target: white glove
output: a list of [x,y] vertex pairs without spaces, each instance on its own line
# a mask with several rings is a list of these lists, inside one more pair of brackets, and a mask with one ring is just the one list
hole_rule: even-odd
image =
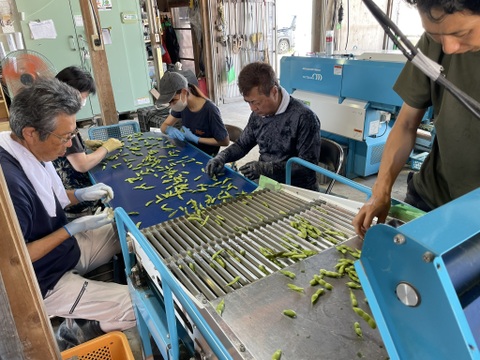
[[84,232],[88,230],[92,230],[111,223],[113,222],[113,218],[111,218],[107,212],[103,212],[98,215],[89,215],[80,217],[65,225],[64,227],[70,236],[72,236],[78,233]]
[[81,202],[86,201],[95,201],[103,198],[106,203],[113,199],[114,195],[113,190],[110,186],[102,183],[99,183],[92,186],[75,190],[74,194],[77,199]]

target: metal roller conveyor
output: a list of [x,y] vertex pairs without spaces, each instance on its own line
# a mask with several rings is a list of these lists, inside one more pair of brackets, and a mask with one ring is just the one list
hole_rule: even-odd
[[[231,351],[234,359],[267,359],[278,349],[283,349],[286,358],[312,359],[323,358],[335,359],[361,357],[383,360],[386,356],[378,331],[371,327],[352,310],[350,289],[346,284],[351,279],[349,274],[339,278],[324,278],[333,288],[324,294],[317,304],[311,304],[311,297],[321,286],[312,285],[311,280],[323,270],[336,271],[339,259],[349,260],[351,265],[359,253],[360,241],[354,234],[351,223],[355,213],[331,197],[297,196],[283,189],[277,190],[262,189],[249,194],[243,194],[217,205],[200,209],[192,203],[183,216],[142,229],[141,233],[157,253],[159,261],[165,264],[188,297],[194,302],[211,329]],[[204,339],[195,329],[195,322],[177,301],[175,305],[176,318],[199,347],[206,350]],[[162,278],[145,256],[142,248],[136,246],[137,256],[159,293],[163,295]],[[370,313],[361,290],[357,289],[358,306]],[[293,320],[282,313],[284,309],[294,309],[298,315]],[[359,337],[354,329],[354,322],[360,322],[364,336]],[[216,310],[220,303],[225,303],[225,312],[219,315]],[[341,246],[351,249],[347,255],[340,253]],[[288,285],[298,286],[304,290],[296,293]],[[215,354],[204,354],[204,359],[216,359]],[[287,274],[295,274],[293,279]]]
[[[141,230],[146,238],[150,241],[166,264],[193,297],[203,296],[210,301],[256,281],[270,274],[320,252],[354,235],[351,223],[354,214],[342,208],[329,204],[322,200],[303,200],[286,193],[267,190],[261,190],[250,194],[241,196],[231,201],[196,212],[195,215],[187,215]],[[294,226],[303,222],[318,230],[313,239]]]

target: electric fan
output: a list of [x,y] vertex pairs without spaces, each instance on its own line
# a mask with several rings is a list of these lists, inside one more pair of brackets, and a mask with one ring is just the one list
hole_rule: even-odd
[[7,88],[8,95],[12,98],[16,95],[21,88],[31,86],[36,79],[45,77],[52,78],[57,74],[54,66],[43,54],[30,50],[19,50],[8,53],[1,63],[3,80]]

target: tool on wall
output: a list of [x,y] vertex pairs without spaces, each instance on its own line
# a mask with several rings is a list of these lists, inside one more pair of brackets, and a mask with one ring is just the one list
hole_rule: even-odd
[[227,39],[225,25],[225,10],[223,0],[217,4],[217,17],[215,29],[220,33],[216,38],[216,41],[220,43],[223,47],[227,45]]
[[267,5],[266,0],[263,0],[263,10],[265,15],[263,17],[263,22],[265,38],[264,43],[264,62],[268,64],[270,63],[269,56],[268,38],[267,40],[268,33],[267,22],[266,20],[268,16],[268,9]]
[[93,51],[104,50],[103,42],[102,37],[102,32],[99,19],[98,20],[97,14],[94,7],[98,5],[95,1],[95,5],[92,2],[92,0],[89,0],[90,14],[93,20],[94,27],[93,28],[93,34],[91,35],[92,43],[92,47]]
[[234,33],[231,39],[232,44],[231,45],[232,49],[231,49],[234,54],[238,54],[240,52],[241,42],[240,44],[241,39],[238,32],[237,24],[238,24],[237,20],[238,16],[237,7],[237,0],[233,0],[233,27]]

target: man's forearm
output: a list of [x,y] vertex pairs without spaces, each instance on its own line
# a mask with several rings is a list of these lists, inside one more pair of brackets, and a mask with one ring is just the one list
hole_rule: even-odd
[[402,110],[397,120],[390,133],[383,153],[378,176],[372,191],[383,195],[390,194],[394,183],[400,172],[406,163],[414,146],[416,138],[416,130],[420,122],[423,115],[423,111],[406,106]]
[[216,156],[222,156],[226,164],[227,163],[235,161],[236,161],[244,157],[247,153],[245,150],[236,143],[234,143],[228,147]]
[[46,255],[59,245],[70,237],[67,231],[62,227],[54,232],[40,239],[27,244],[27,250],[29,254],[31,261],[34,262],[40,259]]

